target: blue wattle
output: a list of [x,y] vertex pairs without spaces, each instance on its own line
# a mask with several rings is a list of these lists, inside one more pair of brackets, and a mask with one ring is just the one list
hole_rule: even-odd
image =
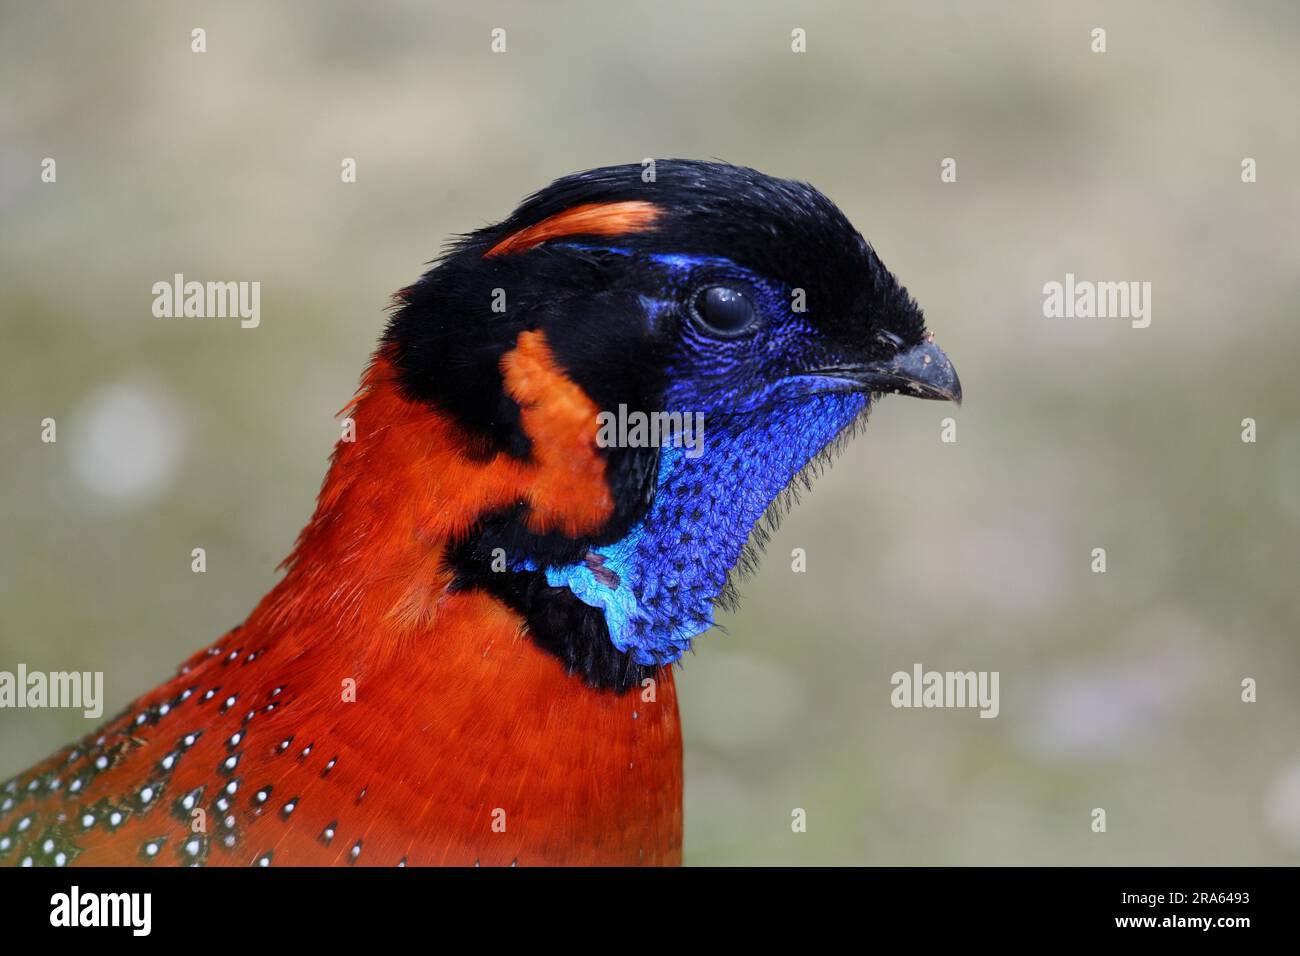
[[623,540],[599,548],[606,569],[618,575],[618,586],[610,587],[585,564],[545,569],[549,585],[567,587],[586,604],[603,609],[612,643],[642,665],[676,662],[689,647],[692,639],[713,625],[713,603],[722,591],[729,572],[739,559],[755,523],[799,471],[865,409],[869,397],[859,393],[832,393],[811,396],[718,421],[706,417],[702,455],[689,459],[684,448],[662,447],[656,497],[645,518]]

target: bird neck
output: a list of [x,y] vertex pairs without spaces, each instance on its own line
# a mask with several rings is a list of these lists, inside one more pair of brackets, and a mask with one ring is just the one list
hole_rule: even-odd
[[662,449],[655,498],[645,518],[624,538],[600,549],[596,559],[548,570],[546,579],[554,587],[566,587],[585,603],[603,609],[611,641],[640,665],[676,662],[690,646],[692,639],[714,625],[714,605],[729,601],[732,569],[753,570],[769,529],[760,525],[765,513],[771,516],[770,526],[779,517],[783,494],[799,474],[831,447],[868,406],[868,396],[859,393],[821,395],[795,403],[776,413],[770,409],[731,418],[705,433],[698,456],[676,446]]
[[522,425],[533,443],[527,460],[504,454],[483,455],[474,440],[450,415],[403,393],[389,349],[380,349],[368,369],[356,397],[341,411],[354,425],[337,445],[314,514],[285,563],[287,576],[254,614],[272,625],[307,618],[329,623],[334,633],[373,634],[376,627],[398,636],[432,628],[455,576],[446,559],[449,546],[465,537],[482,518],[527,503],[527,528],[538,534],[558,533],[574,537],[594,531],[607,521],[613,505],[592,431],[597,409],[554,363],[541,333],[524,333],[502,363],[505,390],[520,405]]

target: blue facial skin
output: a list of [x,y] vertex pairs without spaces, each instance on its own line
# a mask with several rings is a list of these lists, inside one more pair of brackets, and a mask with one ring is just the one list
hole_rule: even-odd
[[[800,373],[836,362],[836,353],[801,313],[792,311],[792,291],[722,259],[673,255],[652,257],[664,267],[662,298],[645,302],[652,321],[662,321],[669,311],[680,312],[691,291],[717,283],[743,289],[757,308],[759,319],[752,330],[733,337],[715,335],[690,318],[681,319],[678,348],[670,366],[664,410],[703,414],[703,452],[662,442],[656,494],[647,515],[624,539],[598,549],[604,560],[600,578],[585,563],[544,569],[549,585],[569,588],[583,603],[603,609],[612,643],[643,666],[678,661],[696,636],[714,625],[713,608],[755,525],[773,501],[802,469],[865,411],[870,397],[830,378]],[[603,571],[614,571],[619,583],[611,588],[611,577]]]

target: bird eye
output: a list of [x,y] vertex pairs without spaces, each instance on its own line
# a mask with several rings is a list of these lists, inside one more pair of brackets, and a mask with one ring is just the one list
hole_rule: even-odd
[[712,286],[701,291],[696,301],[695,308],[700,321],[713,333],[721,335],[735,335],[744,331],[754,322],[756,315],[754,305],[741,291],[725,286]]

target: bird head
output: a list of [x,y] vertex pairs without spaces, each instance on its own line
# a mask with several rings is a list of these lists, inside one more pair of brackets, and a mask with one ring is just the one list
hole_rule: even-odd
[[811,186],[722,163],[675,160],[598,169],[565,177],[525,200],[506,221],[464,236],[420,281],[402,292],[385,341],[404,394],[453,418],[466,437],[465,455],[528,462],[555,436],[531,423],[517,376],[521,354],[575,393],[585,413],[567,419],[595,449],[608,502],[597,524],[542,529],[529,513],[543,504],[541,491],[479,516],[447,556],[459,587],[487,589],[521,612],[533,636],[594,686],[625,689],[654,668],[677,660],[733,596],[733,571],[753,567],[764,514],[775,515],[791,483],[832,450],[884,393],[960,402],[961,387],[952,365],[927,331],[921,310],[837,207]]

